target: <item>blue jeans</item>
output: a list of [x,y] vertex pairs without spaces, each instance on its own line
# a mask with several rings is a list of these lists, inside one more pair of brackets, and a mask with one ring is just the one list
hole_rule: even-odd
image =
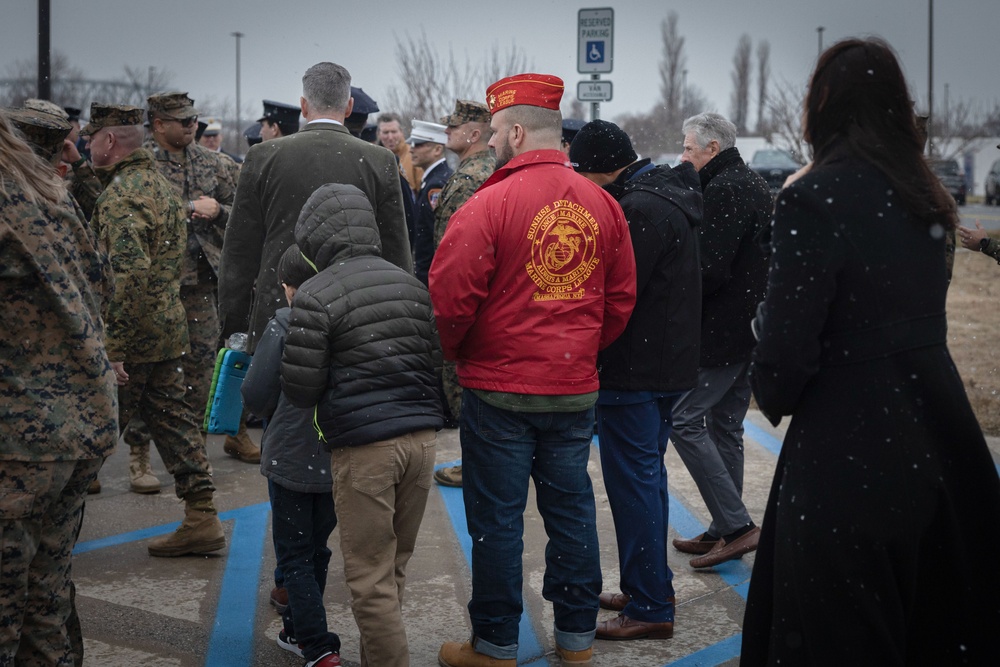
[[601,462],[609,503],[614,520],[619,556],[621,591],[632,598],[622,613],[638,621],[657,623],[674,621],[672,574],[667,562],[669,503],[667,471],[663,462],[672,426],[671,415],[672,406],[682,393],[654,395],[648,392],[612,392],[602,391],[597,410]]
[[323,600],[331,551],[326,544],[337,523],[332,493],[306,493],[291,490],[274,483],[270,489],[272,493],[272,530],[278,564],[290,602],[282,616],[285,632],[300,645],[307,660],[314,660],[327,651],[340,652],[340,642],[338,635],[328,631],[326,611]]
[[553,603],[556,643],[567,650],[582,650],[592,646],[602,584],[593,487],[587,470],[594,423],[594,408],[579,412],[522,413],[496,408],[481,400],[474,392],[465,389],[462,400],[461,439],[463,463],[463,495],[472,547],[472,598],[468,606],[478,652],[500,659],[517,658],[518,625],[522,612],[523,513],[527,502],[529,478],[534,481],[537,505],[549,540],[545,550],[546,569],[543,582],[543,597]]

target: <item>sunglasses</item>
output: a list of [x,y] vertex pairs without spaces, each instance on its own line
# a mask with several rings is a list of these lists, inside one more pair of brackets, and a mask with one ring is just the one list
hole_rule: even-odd
[[189,128],[197,122],[198,116],[192,116],[183,119],[169,118],[161,118],[165,122],[177,122],[185,128]]

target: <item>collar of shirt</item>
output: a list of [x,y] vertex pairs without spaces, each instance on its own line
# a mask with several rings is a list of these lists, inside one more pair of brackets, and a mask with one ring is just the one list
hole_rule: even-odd
[[343,125],[342,122],[334,119],[326,118],[318,118],[311,120],[309,120],[307,124],[320,123],[330,123],[338,125]]
[[421,190],[425,185],[428,177],[437,167],[439,165],[447,161],[445,158],[442,158],[437,161],[425,169],[423,173],[423,177],[421,183]]

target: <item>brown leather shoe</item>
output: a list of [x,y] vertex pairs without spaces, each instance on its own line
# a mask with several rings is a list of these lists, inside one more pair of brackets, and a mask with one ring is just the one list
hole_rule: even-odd
[[760,533],[760,527],[755,527],[731,543],[727,543],[723,538],[706,554],[691,560],[690,565],[694,568],[703,568],[713,566],[731,560],[737,559],[757,549]]
[[627,606],[631,599],[629,595],[622,593],[618,593],[602,592],[599,596],[599,606],[603,609],[621,612]]
[[462,487],[462,465],[456,465],[439,469],[435,471],[433,477],[436,482],[440,485],[448,487]]
[[673,635],[673,622],[651,623],[643,622],[632,619],[624,614],[621,614],[616,618],[598,623],[596,633],[597,639],[614,640],[653,639],[670,639]]
[[675,549],[684,553],[696,555],[702,555],[706,554],[717,544],[719,540],[705,539],[707,533],[703,533],[696,537],[688,540],[678,539],[674,539],[672,543]]
[[270,603],[277,611],[280,614],[284,613],[288,605],[288,594],[286,588],[282,587],[274,587],[270,594]]

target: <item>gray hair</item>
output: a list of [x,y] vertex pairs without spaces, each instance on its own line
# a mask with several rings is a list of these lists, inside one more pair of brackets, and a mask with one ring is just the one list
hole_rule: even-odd
[[145,132],[141,125],[128,125],[124,126],[117,126],[109,128],[109,131],[115,135],[117,143],[127,152],[132,151],[142,146],[144,139]]
[[321,62],[309,68],[302,77],[303,87],[303,95],[312,109],[318,112],[342,112],[346,111],[350,96],[351,77],[347,69],[334,63],[326,62]]
[[685,120],[682,127],[682,131],[685,136],[692,132],[700,148],[706,148],[711,141],[717,141],[721,151],[735,146],[737,131],[736,126],[722,115],[712,112],[706,112],[691,117]]

